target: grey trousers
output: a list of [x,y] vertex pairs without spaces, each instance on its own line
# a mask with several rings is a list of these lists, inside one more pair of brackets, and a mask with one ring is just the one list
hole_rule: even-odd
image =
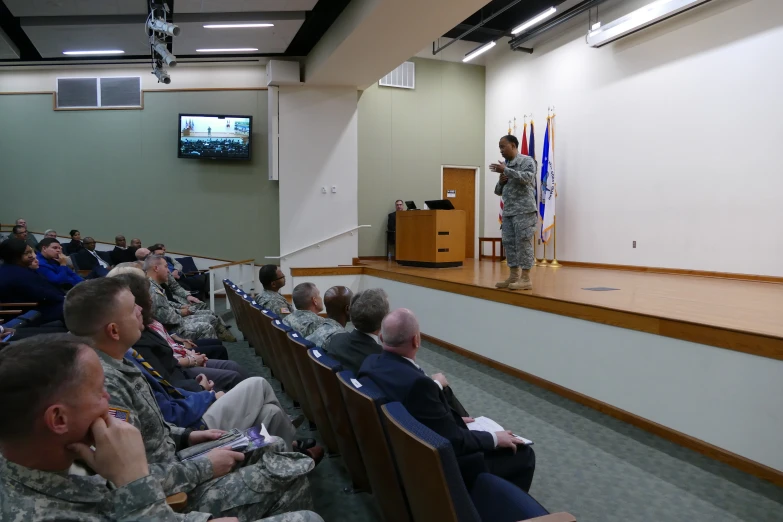
[[209,429],[216,429],[229,430],[233,428],[244,429],[264,424],[270,434],[280,437],[285,443],[287,451],[291,451],[296,430],[278,400],[270,384],[263,377],[250,377],[242,382],[211,405],[202,417]]
[[190,377],[195,379],[199,374],[203,374],[210,380],[214,382],[214,387],[215,391],[228,391],[232,389],[245,379],[250,376],[239,364],[234,361],[226,360],[215,360],[211,359],[206,362],[206,367],[195,367],[183,368],[184,373]]
[[504,216],[502,224],[502,240],[508,266],[511,267],[520,267],[525,270],[529,270],[534,265],[534,253],[532,241],[538,221],[538,214],[535,212],[511,216]]

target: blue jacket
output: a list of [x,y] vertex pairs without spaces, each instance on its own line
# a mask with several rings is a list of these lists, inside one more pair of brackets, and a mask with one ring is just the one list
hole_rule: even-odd
[[133,356],[130,349],[124,357],[139,368],[150,385],[157,402],[165,420],[170,423],[183,428],[190,428],[196,430],[208,429],[201,417],[216,399],[214,392],[205,391],[199,392],[191,392],[177,388],[184,398],[173,398],[166,391],[162,384],[143,367]]
[[41,313],[40,321],[44,323],[54,321],[63,320],[63,304],[65,296],[65,292],[51,283],[44,277],[33,270],[18,265],[2,264],[0,268],[0,302],[37,302],[38,306],[34,308]]
[[39,265],[38,274],[44,276],[48,281],[57,286],[70,285],[74,286],[84,280],[71,269],[67,266],[60,265],[60,263],[56,261],[46,259],[39,251],[36,255],[39,261]]
[[368,355],[361,366],[358,376],[370,378],[390,401],[400,401],[415,419],[451,442],[457,457],[482,451],[494,450],[494,439],[491,433],[476,431],[470,431],[459,414],[451,408],[443,392],[431,378],[409,361],[398,355],[384,351],[380,355],[374,354]]

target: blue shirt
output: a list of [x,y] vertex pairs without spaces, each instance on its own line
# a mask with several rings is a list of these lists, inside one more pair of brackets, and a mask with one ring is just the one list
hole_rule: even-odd
[[39,266],[37,273],[45,277],[48,281],[57,286],[70,285],[74,286],[84,280],[70,268],[62,265],[56,261],[47,259],[38,251],[36,254],[39,262]]

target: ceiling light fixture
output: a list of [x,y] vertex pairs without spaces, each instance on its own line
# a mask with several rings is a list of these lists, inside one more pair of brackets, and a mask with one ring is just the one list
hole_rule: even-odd
[[124,54],[124,50],[85,50],[83,51],[64,51],[63,54],[66,55],[113,55]]
[[467,62],[493,48],[496,44],[496,41],[492,41],[477,48],[470,52],[463,58],[462,62]]
[[622,17],[588,32],[586,39],[589,46],[600,47],[679,13],[697,6],[710,0],[657,0]]
[[220,29],[243,28],[259,28],[274,27],[274,24],[270,23],[238,23],[236,24],[207,24],[203,25],[204,28],[213,29]]
[[254,52],[259,50],[256,48],[226,48],[224,49],[197,49],[196,52],[201,53],[221,53],[242,52]]
[[511,33],[515,35],[520,33],[525,30],[548,18],[554,14],[558,10],[554,7],[550,7],[549,9],[541,13],[518,26],[513,29]]

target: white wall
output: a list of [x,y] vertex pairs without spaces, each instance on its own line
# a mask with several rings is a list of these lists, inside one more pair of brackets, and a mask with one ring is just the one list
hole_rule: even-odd
[[[509,118],[533,111],[537,126],[537,156],[541,158],[547,105],[557,109],[556,172],[558,183],[558,259],[783,276],[783,237],[779,230],[783,217],[781,164],[783,160],[783,104],[779,103],[783,85],[783,3],[779,0],[726,0],[710,3],[600,49],[589,48],[584,41],[588,15],[583,15],[572,30],[552,30],[530,55],[508,51],[507,45],[499,45],[488,58],[486,98],[486,163],[498,160],[497,139],[507,130]],[[484,234],[496,236],[497,197],[492,192],[495,177],[487,175]],[[604,24],[636,7],[637,3],[598,14]]]
[[[783,412],[779,398],[783,392],[783,362],[732,351],[464,296],[369,276],[363,276],[362,288],[383,287],[389,295],[392,309],[406,306],[417,314],[423,332],[481,355],[532,374],[779,470],[783,470],[783,455],[779,447],[779,435],[783,429]],[[509,325],[513,325],[519,335],[508,335]],[[448,313],[444,313],[444,303],[448,303]]]
[[[279,99],[280,136],[279,142],[280,256],[357,226],[357,212],[358,160],[357,119],[358,94],[355,88],[281,87]],[[358,256],[358,232],[352,232],[315,246],[281,260],[281,268],[300,267],[350,265],[353,257]],[[289,293],[293,288],[289,282],[282,293]],[[332,193],[332,185],[337,187],[337,193]],[[327,194],[322,193],[322,187],[327,187]]]

